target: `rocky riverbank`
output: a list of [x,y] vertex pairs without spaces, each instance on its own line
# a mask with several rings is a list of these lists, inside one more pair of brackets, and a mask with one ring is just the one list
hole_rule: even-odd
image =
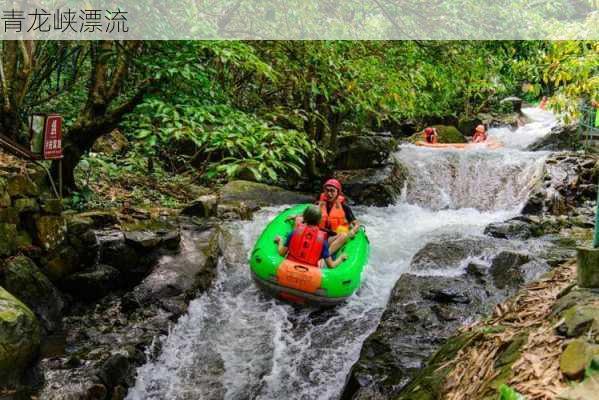
[[[457,384],[446,376],[451,369],[437,369],[455,358],[458,351],[473,342],[473,333],[452,336],[459,328],[485,318],[498,303],[515,294],[521,285],[575,256],[575,246],[589,242],[594,221],[594,209],[599,168],[597,156],[573,152],[554,153],[546,160],[543,177],[531,193],[520,216],[502,223],[491,224],[485,230],[485,234],[496,238],[491,241],[482,237],[457,238],[443,237],[429,243],[414,256],[408,273],[403,274],[394,288],[378,328],[365,342],[359,359],[352,369],[342,399],[374,399],[383,398],[430,399],[439,398],[459,386],[461,390],[467,390],[469,383]],[[502,367],[511,366],[517,359],[510,359],[506,365],[499,356],[511,344],[508,340],[496,353],[496,368],[492,373],[502,374],[503,379],[494,382],[517,382]],[[495,398],[499,386],[486,381],[477,396],[456,396],[447,398]],[[512,332],[515,342],[512,346],[533,346],[525,341],[526,332]],[[562,276],[559,267],[553,274],[571,286],[574,279],[571,274]],[[454,271],[453,276],[441,276],[437,271]],[[518,388],[526,387],[533,391],[535,386],[522,383]],[[471,360],[470,369],[479,362]]]
[[122,399],[135,378],[136,369],[160,350],[160,337],[166,335],[170,326],[185,312],[189,301],[211,286],[222,250],[232,239],[220,227],[223,220],[251,218],[252,212],[262,206],[311,201],[313,197],[251,182],[233,181],[217,192],[201,196],[182,210],[148,210],[127,208],[79,213],[63,212],[61,202],[50,195],[44,175],[33,167],[20,163],[18,168],[0,169],[0,252],[0,343],[3,349],[0,353],[0,395],[28,398],[32,395],[47,399]]

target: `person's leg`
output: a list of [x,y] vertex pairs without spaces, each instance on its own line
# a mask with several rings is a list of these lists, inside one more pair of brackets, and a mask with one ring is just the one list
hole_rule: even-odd
[[344,233],[340,233],[331,238],[333,240],[329,242],[329,251],[331,255],[333,254],[343,246],[346,242],[348,238],[348,235]]

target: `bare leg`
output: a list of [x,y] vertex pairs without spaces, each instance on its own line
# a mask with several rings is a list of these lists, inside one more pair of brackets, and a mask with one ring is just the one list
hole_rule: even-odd
[[331,255],[335,253],[337,251],[347,242],[348,236],[348,235],[344,233],[340,233],[331,238],[330,242],[329,243],[329,251]]

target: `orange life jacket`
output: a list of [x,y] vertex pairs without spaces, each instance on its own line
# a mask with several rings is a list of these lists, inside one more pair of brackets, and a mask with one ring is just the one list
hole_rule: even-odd
[[349,224],[342,206],[345,201],[345,197],[339,194],[334,201],[330,211],[327,210],[327,198],[324,193],[320,195],[319,201],[322,217],[319,227],[322,229],[329,229],[336,232],[341,231],[347,231],[349,228]]
[[291,260],[310,265],[317,266],[321,256],[325,241],[327,240],[327,234],[316,226],[309,226],[305,224],[299,224],[294,230],[288,248],[288,254],[287,258]]
[[425,142],[435,144],[433,143],[437,143],[437,139],[435,135],[435,133],[434,131],[429,134],[425,133],[424,132],[424,136]]

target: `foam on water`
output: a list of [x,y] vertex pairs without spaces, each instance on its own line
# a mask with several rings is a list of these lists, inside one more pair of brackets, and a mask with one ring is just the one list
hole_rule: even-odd
[[[412,178],[404,197],[406,201],[390,207],[357,207],[354,211],[366,228],[372,246],[370,260],[361,289],[347,303],[332,310],[321,311],[313,309],[297,308],[275,300],[260,292],[253,283],[246,263],[220,260],[217,283],[207,292],[190,303],[188,314],[181,318],[164,341],[161,354],[140,368],[135,386],[129,392],[127,399],[337,399],[343,387],[347,374],[359,355],[362,342],[376,327],[395,282],[409,267],[412,256],[432,238],[441,235],[480,235],[488,223],[504,220],[517,214],[539,167],[541,156],[510,148],[495,152],[478,150],[470,152],[435,151],[412,146],[401,149],[397,157],[407,165]],[[241,235],[247,255],[266,223],[282,209],[270,208],[258,212],[253,221],[232,223],[228,229]],[[451,276],[459,273],[459,268],[435,273]]]

